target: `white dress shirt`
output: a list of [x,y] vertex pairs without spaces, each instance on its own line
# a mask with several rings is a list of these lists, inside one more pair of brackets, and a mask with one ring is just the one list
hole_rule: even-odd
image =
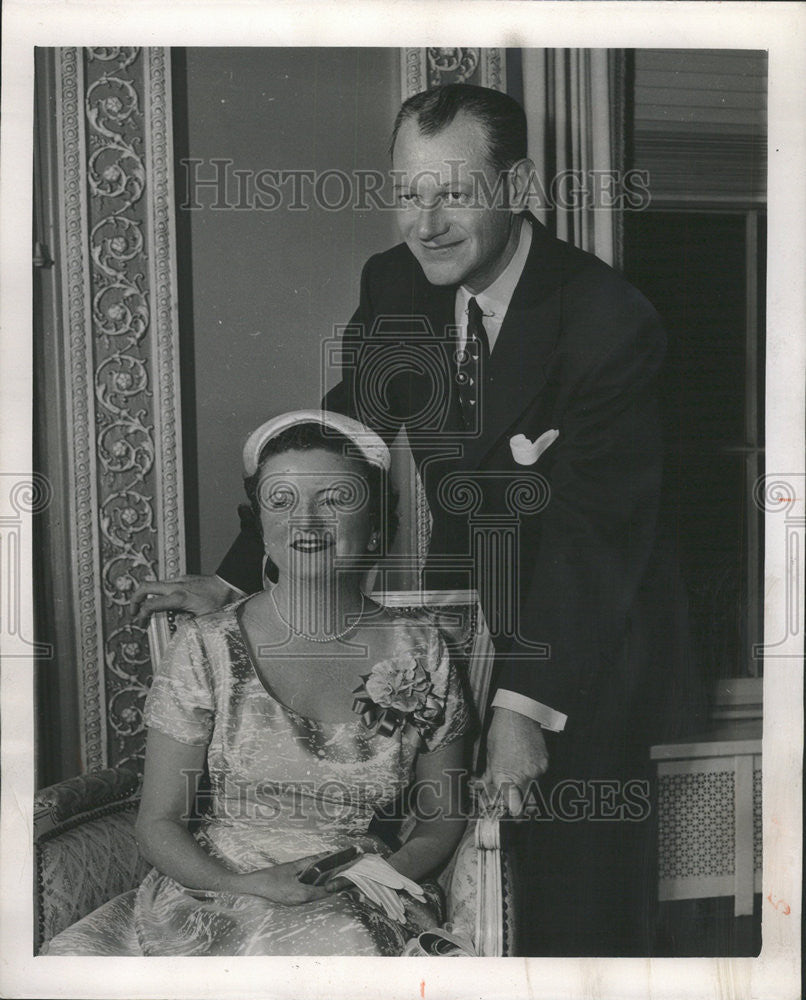
[[[512,258],[502,273],[489,287],[475,294],[464,286],[460,286],[456,293],[455,308],[455,322],[458,329],[459,350],[463,349],[467,340],[467,311],[470,298],[475,298],[483,313],[483,322],[492,354],[494,349],[503,321],[526,262],[532,241],[532,226],[527,220],[523,219],[517,248]],[[491,705],[523,714],[539,723],[542,728],[557,732],[564,730],[568,716],[528,697],[505,689],[498,689]]]
[[530,249],[532,238],[532,228],[530,223],[524,219],[521,225],[519,242],[513,257],[499,277],[487,289],[475,294],[464,286],[460,286],[457,291],[455,303],[455,324],[459,331],[459,349],[464,348],[466,341],[467,309],[470,298],[474,297],[482,310],[484,327],[487,335],[491,354],[494,349],[504,318],[516,286],[521,276]]

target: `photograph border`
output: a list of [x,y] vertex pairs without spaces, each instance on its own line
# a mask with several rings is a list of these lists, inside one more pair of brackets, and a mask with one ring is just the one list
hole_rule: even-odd
[[[767,997],[784,1000],[800,996],[801,879],[802,875],[803,622],[796,617],[798,595],[803,593],[804,511],[806,488],[803,459],[806,271],[806,93],[806,9],[802,4],[756,3],[586,2],[425,2],[325,4],[241,3],[106,4],[60,0],[7,0],[3,7],[2,156],[0,350],[4,383],[0,440],[5,526],[15,518],[19,562],[2,579],[15,595],[2,637],[2,866],[0,870],[0,930],[4,960],[0,978],[0,992],[9,997],[314,997],[386,998],[595,996],[604,998]],[[766,48],[769,53],[768,250],[766,388],[764,707],[762,950],[759,958],[637,959],[457,959],[446,965],[438,959],[400,959],[391,976],[388,959],[245,958],[233,959],[141,959],[32,957],[32,938],[33,658],[24,654],[33,634],[31,575],[18,569],[32,566],[30,520],[35,498],[21,508],[16,486],[31,482],[31,303],[30,228],[34,46],[105,44],[113,37],[146,46],[203,45],[384,45],[455,44],[458,24],[464,41],[487,45],[659,48]]]

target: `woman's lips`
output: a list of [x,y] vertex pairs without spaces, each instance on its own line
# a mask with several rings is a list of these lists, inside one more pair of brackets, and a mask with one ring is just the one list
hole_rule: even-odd
[[297,538],[291,543],[291,547],[297,551],[308,554],[318,552],[328,548],[332,546],[332,539],[328,538]]

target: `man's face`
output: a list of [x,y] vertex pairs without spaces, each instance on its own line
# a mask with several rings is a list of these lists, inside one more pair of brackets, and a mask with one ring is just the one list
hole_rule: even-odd
[[[393,173],[399,210],[398,220],[403,237],[422,267],[428,280],[435,285],[465,284],[473,293],[483,291],[500,275],[515,250],[518,232],[512,211],[504,207],[496,171],[488,159],[483,127],[472,117],[461,113],[443,130],[431,136],[421,136],[416,120],[410,119],[401,124],[393,151]],[[494,197],[483,197],[484,188],[489,192],[496,192]],[[483,175],[487,185],[478,183]]]

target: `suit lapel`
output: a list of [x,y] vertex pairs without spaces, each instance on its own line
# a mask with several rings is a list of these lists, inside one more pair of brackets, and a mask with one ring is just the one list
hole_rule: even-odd
[[531,405],[545,385],[547,362],[558,341],[561,325],[561,297],[557,293],[574,264],[567,253],[567,245],[552,237],[533,219],[532,243],[523,272],[514,292],[491,357],[490,371],[482,406],[482,426],[480,436],[466,443],[461,465],[466,468],[475,468],[505,432],[510,430],[520,414]]
[[[441,383],[437,387],[429,380],[425,391],[446,391],[449,397],[445,412],[445,422],[440,429],[450,434],[462,429],[462,420],[454,378],[455,366],[455,338],[451,329],[455,326],[455,308],[456,286],[436,286],[427,281],[420,267],[416,263],[416,274],[412,299],[412,309],[423,313],[429,324],[434,337],[438,343],[444,380],[437,380]],[[433,437],[436,427],[432,427],[426,431],[426,437]]]
[[[522,275],[515,289],[491,358],[490,375],[482,405],[482,427],[479,436],[462,439],[463,453],[459,463],[462,468],[476,468],[504,433],[518,433],[511,429],[521,413],[531,406],[545,386],[547,364],[560,336],[563,300],[560,291],[572,273],[585,266],[587,255],[550,235],[535,218],[526,214],[532,226],[532,242]],[[460,433],[463,426],[454,379],[454,340],[446,333],[455,323],[456,286],[437,286],[430,284],[412,254],[410,302],[400,306],[409,308],[410,314],[425,315],[440,345],[442,361],[449,376],[451,401],[447,409],[447,423],[442,429],[446,434]]]

